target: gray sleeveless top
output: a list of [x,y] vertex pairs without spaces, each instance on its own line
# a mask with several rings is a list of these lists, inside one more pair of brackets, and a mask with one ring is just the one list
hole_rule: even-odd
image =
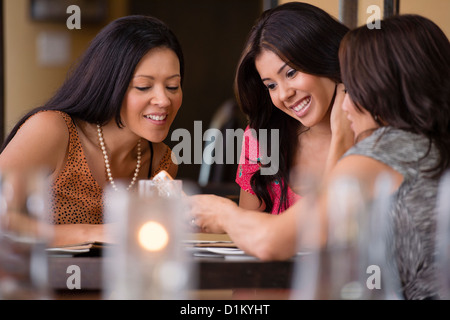
[[394,252],[405,299],[419,299],[438,298],[438,290],[434,273],[435,239],[436,233],[435,212],[439,180],[429,178],[430,173],[423,171],[435,167],[439,156],[437,151],[433,146],[428,155],[424,158],[429,148],[429,140],[423,136],[390,127],[384,127],[377,130],[371,135],[358,143],[346,153],[343,157],[355,154],[369,157],[384,163],[403,175],[404,180],[394,197],[392,210],[395,234],[394,246],[391,246]]

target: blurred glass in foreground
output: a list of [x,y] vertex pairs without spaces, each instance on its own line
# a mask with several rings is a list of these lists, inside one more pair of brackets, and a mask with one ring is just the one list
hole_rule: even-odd
[[10,171],[0,173],[0,299],[11,300],[24,300],[47,299],[51,298],[48,282],[48,261],[46,248],[52,237],[52,228],[45,218],[48,213],[49,195],[46,175],[44,171],[35,170],[26,172]]
[[436,253],[437,251],[436,260],[437,279],[441,286],[440,289],[440,299],[450,299],[450,171],[447,171],[441,178],[437,201],[437,220]]
[[156,300],[160,299],[171,300],[188,298],[188,291],[196,285],[195,268],[182,243],[188,231],[185,219],[185,206],[182,193],[182,180],[143,180],[139,182],[137,191],[128,193],[124,191],[118,192],[108,189],[106,193],[106,215],[109,231],[117,241],[116,246],[108,247],[105,253],[104,276],[104,299],[145,299]]
[[[312,200],[310,204],[311,211],[308,221],[303,221],[303,225],[299,225],[299,250],[307,253],[296,259],[294,273],[292,299],[347,300],[368,300],[401,299],[400,288],[394,259],[389,248],[393,235],[393,223],[389,214],[391,202],[391,179],[386,176],[380,176],[373,188],[373,196],[369,196],[368,186],[362,186],[358,180],[348,177],[337,180],[329,187],[328,194],[326,224],[322,223],[317,204]],[[327,230],[321,230],[325,224]],[[326,235],[322,239],[320,235]]]

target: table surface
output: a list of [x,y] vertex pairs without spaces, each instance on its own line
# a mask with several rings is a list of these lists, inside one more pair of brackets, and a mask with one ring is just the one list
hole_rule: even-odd
[[[249,288],[290,288],[293,268],[293,260],[272,262],[263,262],[256,260],[229,260],[222,258],[194,258],[195,263],[198,263],[198,272],[199,276],[198,289],[226,289]],[[107,258],[97,257],[49,257],[49,279],[51,288],[55,290],[67,290],[67,280],[73,273],[69,267],[74,266],[79,267],[80,273],[80,278],[83,290],[101,290],[102,286],[102,273],[103,264],[108,262]]]
[[[255,259],[199,258],[193,256],[194,262],[198,268],[198,285],[196,289],[201,290],[248,289],[287,289],[291,287],[292,277],[295,259],[300,259],[298,258],[282,261],[265,262]],[[68,267],[75,266],[79,267],[80,274],[81,290],[76,291],[102,291],[102,281],[103,267],[104,263],[108,263],[108,257],[73,257],[49,256],[49,280],[51,289],[60,292],[70,290],[67,284],[68,278],[73,274]],[[217,236],[213,237],[210,235],[204,236],[201,234],[196,236],[197,239],[218,240],[228,240],[222,236]]]

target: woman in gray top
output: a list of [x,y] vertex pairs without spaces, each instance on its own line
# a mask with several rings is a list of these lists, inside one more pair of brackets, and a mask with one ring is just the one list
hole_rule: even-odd
[[[319,214],[321,223],[326,227],[328,207],[327,196],[328,186],[336,179],[350,176],[369,186],[374,185],[381,173],[392,176],[393,183],[391,192],[395,199],[393,211],[395,238],[393,248],[399,273],[403,296],[407,299],[427,299],[438,298],[438,290],[434,274],[434,247],[436,224],[435,212],[437,188],[440,177],[450,166],[450,44],[443,32],[431,20],[415,15],[403,15],[381,21],[381,29],[368,29],[366,25],[349,32],[344,38],[340,47],[340,65],[346,93],[341,108],[334,108],[331,116],[333,137],[337,139],[347,127],[339,112],[345,111],[355,138],[355,144],[348,152],[343,146],[330,149],[328,165],[331,170],[327,172],[317,197],[317,213],[312,211],[306,199],[299,201],[282,215],[263,215],[257,212],[240,208],[230,200],[210,195],[191,196],[191,216],[203,232],[227,233],[239,248],[263,260],[282,260],[293,256],[296,252],[298,243],[307,240],[308,229],[302,234],[296,226],[308,225],[312,214]],[[324,232],[321,239],[323,244],[331,241]]]
[[392,211],[395,234],[393,247],[404,297],[408,299],[436,298],[438,289],[434,276],[434,259],[436,231],[436,197],[441,174],[449,168],[450,148],[450,44],[443,32],[432,22],[420,16],[407,15],[382,21],[380,30],[370,30],[365,27],[358,28],[347,35],[341,44],[340,51],[341,70],[347,93],[343,106],[353,127],[358,143],[343,156],[368,157],[379,163],[386,165],[399,182]]

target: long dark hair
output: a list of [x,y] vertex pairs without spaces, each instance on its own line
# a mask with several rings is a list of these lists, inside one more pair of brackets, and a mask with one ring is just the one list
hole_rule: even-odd
[[110,23],[99,32],[66,80],[53,97],[43,105],[28,112],[16,125],[6,139],[2,147],[2,151],[14,136],[22,124],[32,115],[42,110],[55,110],[64,111],[72,117],[91,123],[104,124],[114,118],[118,126],[122,126],[120,112],[123,100],[136,67],[139,62],[146,53],[153,48],[166,47],[174,51],[178,58],[180,64],[181,80],[184,75],[184,60],[181,47],[174,33],[161,21],[153,17],[136,15],[120,18]]
[[262,129],[268,129],[269,143],[272,129],[279,129],[279,135],[280,164],[278,172],[273,175],[262,175],[259,170],[251,177],[251,186],[260,201],[265,203],[265,212],[272,212],[273,202],[268,189],[273,182],[279,182],[282,190],[280,202],[279,212],[286,208],[288,200],[287,196],[289,176],[293,164],[298,142],[298,133],[308,130],[299,121],[287,115],[273,105],[269,93],[263,83],[255,67],[255,58],[264,50],[271,50],[294,69],[305,73],[328,78],[336,82],[341,82],[338,54],[339,43],[349,29],[324,11],[316,7],[305,3],[295,2],[284,4],[264,12],[251,30],[237,70],[235,81],[235,89],[237,100],[241,108],[248,118],[250,127],[258,132]]
[[440,28],[430,20],[418,15],[402,15],[392,17],[381,21],[381,28],[371,30],[364,26],[356,29],[347,34],[341,43],[340,54],[342,77],[348,93],[359,109],[364,108],[373,116],[380,119],[390,126],[426,136],[430,142],[435,144],[440,154],[440,160],[435,168],[431,170],[439,176],[444,170],[450,167],[450,44],[448,39]]

